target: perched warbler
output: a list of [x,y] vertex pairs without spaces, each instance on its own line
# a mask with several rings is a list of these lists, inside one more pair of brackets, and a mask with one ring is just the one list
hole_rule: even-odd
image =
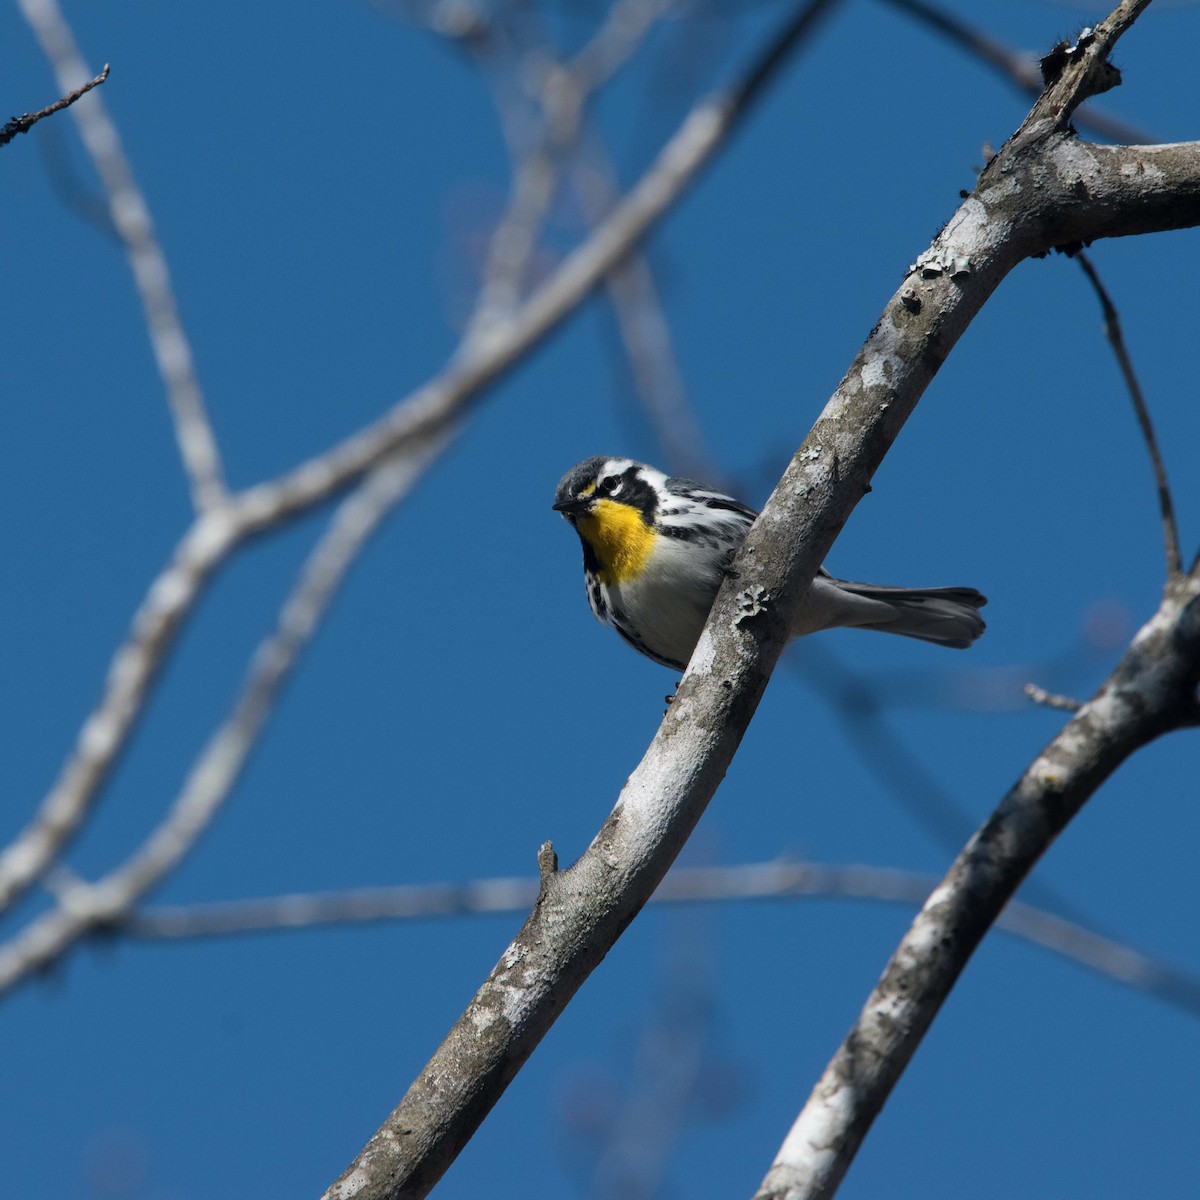
[[[593,613],[639,652],[664,665],[682,670],[691,656],[728,565],[757,515],[755,511],[726,495],[691,480],[671,477],[652,467],[627,458],[593,456],[573,467],[559,482],[553,506],[578,533],[582,546],[587,597]],[[977,611],[987,599],[975,589],[961,587],[922,589],[881,586],[838,580],[822,569],[813,583],[803,623],[790,630],[793,637],[836,626],[852,626],[902,635],[956,648],[965,648],[983,633],[986,625]]]

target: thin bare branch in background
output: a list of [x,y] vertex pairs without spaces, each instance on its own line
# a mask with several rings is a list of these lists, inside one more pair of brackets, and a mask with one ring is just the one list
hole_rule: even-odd
[[238,505],[249,532],[257,532],[329,498],[409,438],[429,436],[466,410],[484,387],[513,365],[594,290],[684,192],[739,125],[786,58],[787,51],[800,45],[812,22],[809,12],[827,7],[833,0],[813,0],[782,32],[737,85],[715,92],[696,103],[641,177],[609,215],[526,300],[512,317],[490,329],[487,337],[476,336],[445,371],[380,418],[328,450],[275,479],[240,494]]
[[651,1200],[662,1195],[668,1171],[687,1129],[689,1117],[712,1101],[715,1065],[712,1050],[717,1014],[717,982],[719,975],[708,932],[695,927],[706,915],[696,911],[673,914],[662,934],[666,949],[661,964],[662,978],[654,1008],[636,1038],[628,1083],[609,1118],[583,1193],[585,1200]]
[[85,721],[57,779],[26,826],[0,854],[0,913],[12,905],[58,858],[91,813],[95,800],[120,754],[144,706],[149,690],[182,624],[212,575],[237,540],[235,525],[226,511],[214,508],[197,518],[180,542],[170,560],[150,586],[133,619],[129,633],[112,660],[101,701]]
[[[157,672],[170,653],[177,632],[216,571],[234,549],[252,537],[279,526],[340,493],[402,446],[436,439],[478,400],[483,389],[528,352],[545,334],[570,315],[686,189],[734,131],[782,58],[775,43],[748,73],[754,83],[710,95],[697,102],[631,191],[509,320],[473,342],[470,352],[459,354],[447,369],[398,403],[380,419],[272,481],[259,484],[200,514],[139,608],[128,637],[113,659],[103,696],[84,724],[57,782],[27,826],[0,856],[0,912],[37,880],[56,859],[85,820],[144,707]],[[56,34],[63,21],[52,0],[21,0]],[[782,43],[797,45],[801,27],[792,22],[783,32]]]
[[411,489],[430,460],[440,454],[445,439],[437,439],[381,462],[340,506],[303,567],[295,586],[280,612],[276,632],[263,641],[253,659],[232,710],[199,757],[169,813],[138,850],[98,882],[69,881],[56,887],[58,906],[35,919],[0,948],[0,996],[52,963],[90,931],[121,923],[138,900],[162,880],[194,846],[229,794],[287,677],[348,570],[366,542],[399,499]]
[[[789,651],[785,659],[791,670],[826,701],[855,752],[856,759],[870,772],[884,792],[894,800],[938,849],[955,855],[977,824],[977,818],[954,795],[887,720],[885,701],[886,693],[877,680],[849,669],[826,644],[810,639]],[[1025,882],[1022,893],[1032,902],[1080,925],[1094,927],[1097,923],[1053,886],[1038,877]]]
[[[527,911],[537,899],[541,882],[536,878],[505,877],[454,884],[401,885],[186,906],[158,906],[133,910],[120,924],[120,932],[147,940],[176,940],[318,928],[334,925],[431,919]],[[653,903],[662,904],[801,898],[838,898],[921,906],[938,882],[935,878],[893,868],[784,861],[671,869],[653,896]],[[1013,902],[1003,912],[996,927],[1200,1017],[1200,981],[1183,971],[1084,926],[1025,903]]]
[[[646,255],[634,251],[612,269],[606,278],[606,294],[611,304],[623,355],[628,364],[634,389],[648,418],[662,453],[662,462],[671,473],[703,479],[716,486],[728,486],[721,473],[713,467],[700,426],[691,407],[673,349],[670,330]],[[586,220],[592,225],[599,224],[615,202],[617,191],[613,167],[598,146],[593,146],[571,170],[571,180]]]
[[1106,336],[1116,357],[1130,396],[1151,463],[1156,483],[1161,516],[1168,577],[1174,577],[1182,572],[1182,559],[1177,520],[1167,474],[1149,411],[1124,340],[1119,314],[1088,255],[1080,249],[1075,255],[1100,302],[1104,316]]
[[108,77],[110,68],[107,63],[98,75],[70,92],[52,104],[34,113],[26,113],[11,119],[0,129],[0,146],[6,145],[19,135],[27,132],[39,121],[71,105],[82,96],[104,82]]
[[[993,68],[1031,99],[1039,96],[1044,88],[1039,55],[1014,50],[956,15],[924,0],[881,0],[887,5],[915,19]],[[1115,142],[1131,144],[1149,143],[1157,140],[1148,133],[1119,119],[1094,110],[1090,104],[1085,104],[1075,115],[1075,123],[1080,127]]]
[[[156,340],[198,517],[148,596],[110,672],[106,694],[81,733],[76,751],[33,825],[0,860],[0,900],[43,876],[57,905],[0,948],[0,993],[54,962],[100,929],[162,937],[164,920],[178,937],[244,931],[255,918],[288,927],[325,921],[380,919],[389,904],[417,916],[417,904],[498,903],[484,893],[494,883],[535,911],[431,1065],[330,1195],[424,1195],[660,878],[724,773],[773,665],[783,609],[803,605],[802,591],[856,500],[933,373],[998,281],[1053,228],[1072,223],[1052,193],[1062,165],[1044,148],[1047,128],[1057,137],[1104,59],[1079,46],[1065,73],[1085,72],[1040,102],[1017,136],[1052,182],[1030,209],[976,203],[961,208],[910,277],[916,311],[894,298],[755,528],[763,553],[744,578],[770,599],[748,630],[730,608],[733,584],[726,585],[673,713],[583,860],[559,874],[547,842],[540,881],[487,881],[423,897],[415,887],[261,902],[256,913],[243,906],[137,913],[136,906],[189,852],[226,800],[304,646],[366,539],[439,453],[485,388],[607,279],[620,313],[619,282],[638,240],[726,139],[762,84],[836,0],[805,4],[744,83],[698,104],[637,185],[547,280],[522,302],[540,229],[560,181],[565,148],[577,141],[587,84],[562,93],[564,67],[544,75],[545,153],[518,164],[510,229],[497,234],[487,277],[506,293],[486,300],[449,367],[370,426],[279,478],[228,496],[200,395],[176,397],[164,361],[182,350],[194,384],[187,341]],[[898,1012],[915,1044],[989,921],[1027,923],[1025,936],[1195,1013],[1200,1006],[1198,982],[1069,922],[1005,902],[1029,866],[1104,777],[1139,746],[1167,729],[1194,723],[1199,600],[1175,564],[1162,607],[1101,691],[1039,758],[924,908],[863,1016],[870,1035]],[[178,629],[215,572],[236,547],[349,490],[250,667],[231,713],[202,752],[165,820],[127,861],[93,884],[52,865],[89,810],[136,722]],[[787,1140],[777,1168],[808,1170],[802,1156],[817,1148],[815,1195],[839,1176],[913,1045],[885,1046],[886,1032],[868,1047],[872,1080],[840,1062],[814,1116]],[[1181,148],[1149,147],[1137,155],[1098,154],[1095,174],[1111,205],[1105,217],[1077,203],[1091,237],[1169,227],[1184,215],[1163,216],[1136,170],[1159,155],[1174,186],[1194,167],[1167,157]],[[580,72],[602,78],[638,45],[664,0],[617,1]],[[791,864],[760,864],[739,878],[706,875],[675,899],[799,894],[859,868],[800,867],[790,892],[756,892]],[[148,215],[121,230],[136,270],[148,237],[176,326],[174,303]],[[50,30],[63,22],[52,0],[20,0]],[[123,199],[145,207],[129,175],[129,192],[105,184],[115,221]],[[183,427],[196,420],[212,445],[207,467]],[[1147,0],[1124,4],[1115,17],[1130,23]],[[665,322],[654,355],[671,362]],[[905,901],[920,904],[931,886],[923,880]],[[49,51],[74,67],[74,58],[51,39]],[[690,1059],[678,1079],[682,1089],[696,1078]],[[798,1195],[787,1178],[769,1195]],[[662,319],[648,271],[649,309]],[[116,167],[127,170],[110,124]],[[840,1159],[820,1158],[835,1141]],[[154,341],[153,310],[142,294]]]
[[673,474],[705,479],[711,486],[728,487],[724,474],[704,469],[710,458],[699,423],[692,410],[672,345],[671,335],[653,275],[644,255],[631,255],[611,272],[605,282],[622,348],[629,367],[635,392],[651,423],[662,454],[662,465]]
[[[537,79],[538,130],[531,138],[522,136],[523,114],[510,89],[494,88],[494,100],[514,156],[513,201],[493,236],[477,304],[466,341],[508,315],[519,300],[546,213],[559,187],[568,161],[581,157],[588,104],[601,87],[626,63],[658,21],[678,6],[678,0],[619,0],[609,11],[602,25],[569,63],[555,63],[550,47],[544,43],[524,50],[517,70]],[[605,286],[637,391],[651,417],[667,462],[682,474],[696,474],[705,456],[699,428],[688,406],[653,278],[642,254],[633,251],[606,275]],[[571,167],[569,174],[589,228],[601,224],[619,198],[619,189],[607,157],[594,138],[585,157]]]
[[[118,134],[98,94],[71,110],[81,136],[105,191],[112,225],[123,243],[138,290],[155,359],[167,393],[181,457],[186,470],[196,511],[203,512],[221,505],[227,497],[218,448],[208,418],[191,348],[180,318],[166,260],[159,243],[150,213],[123,151]],[[89,75],[72,33],[55,0],[18,0],[23,15],[38,39],[64,90],[77,86]]]
[[[532,77],[526,87],[536,86],[538,108],[536,132],[524,135],[524,123],[514,101],[496,89],[495,101],[514,160],[512,196],[507,210],[491,237],[482,283],[464,342],[468,349],[474,338],[485,336],[491,327],[510,318],[521,299],[543,221],[560,182],[563,159],[576,147],[585,109],[597,91],[627,62],[655,23],[676,5],[677,0],[616,0],[595,34],[569,63],[556,62],[546,44],[522,51],[516,70]],[[487,43],[472,41],[482,58]]]

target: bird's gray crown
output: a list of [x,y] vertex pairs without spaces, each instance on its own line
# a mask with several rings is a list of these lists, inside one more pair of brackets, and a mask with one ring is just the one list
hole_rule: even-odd
[[627,466],[629,461],[607,456],[596,456],[587,458],[568,471],[559,482],[555,495],[555,502],[560,503],[573,499],[590,483],[595,483],[604,472],[607,464],[615,465],[624,462]]

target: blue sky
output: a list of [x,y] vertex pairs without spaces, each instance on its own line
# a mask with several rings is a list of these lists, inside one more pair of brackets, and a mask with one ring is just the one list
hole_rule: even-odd
[[[668,466],[631,392],[607,307],[594,300],[501,382],[356,566],[217,825],[154,900],[179,904],[316,889],[529,874],[547,837],[567,863],[583,851],[654,732],[674,675],[635,655],[587,612],[574,537],[548,506],[562,471],[592,453],[624,453]],[[456,347],[483,241],[507,196],[505,148],[485,82],[462,54],[378,4],[180,5],[115,1],[66,8],[90,64],[113,64],[103,95],[155,216],[232,485],[266,480],[370,420],[437,370]],[[978,823],[1063,719],[1020,700],[1021,682],[1084,695],[1105,676],[1126,637],[1153,611],[1164,572],[1157,508],[1147,459],[1087,284],[1075,263],[1053,256],[1014,271],[941,370],[828,560],[834,573],[886,583],[975,585],[990,596],[987,636],[968,654],[843,630],[781,668],[685,859],[726,864],[793,855],[941,873],[951,856],[897,800],[895,757],[867,762],[826,698],[843,669],[878,686],[888,726]],[[91,945],[7,1000],[0,1015],[0,1189],[9,1195],[156,1200],[319,1194],[389,1111],[520,925],[519,914],[188,943]],[[1001,80],[879,3],[848,2],[782,78],[648,246],[688,396],[719,471],[761,503],[910,263],[1029,106]],[[119,248],[63,206],[45,166],[64,157],[93,186],[68,118],[61,115],[2,150],[6,244],[3,523],[9,584],[0,595],[0,657],[5,669],[0,835],[19,830],[57,773],[138,602],[189,520],[189,498],[133,288]],[[596,972],[441,1185],[445,1196],[585,1195],[605,1124],[637,1090],[637,1046],[664,1014],[700,1012],[704,1101],[685,1112],[662,1195],[749,1195],[909,920],[906,911],[874,904],[809,899],[646,912]],[[841,1195],[1099,1198],[1184,1194],[1195,1179],[1200,1025],[1189,1016],[1010,939],[992,937],[970,966],[852,1168]],[[244,549],[201,602],[70,866],[95,877],[137,845],[175,794],[328,514],[320,512]],[[1095,797],[1035,874],[1099,928],[1199,974],[1195,735],[1179,735],[1146,749]],[[1098,244],[1092,255],[1116,302],[1162,440],[1188,554],[1200,539],[1199,415],[1191,377],[1200,239],[1186,232]],[[656,36],[597,109],[623,183],[630,184],[700,91],[732,75],[789,10],[750,4]],[[1118,50],[1126,83],[1104,106],[1163,142],[1198,136],[1194,65],[1200,7],[1156,3]],[[986,2],[954,7],[1012,46],[1041,50],[1103,13],[1073,5]],[[13,6],[0,9],[4,108],[37,109],[59,93],[35,43]],[[564,46],[579,45],[597,8],[550,18]],[[579,214],[557,205],[551,251],[579,237]],[[3,929],[7,936],[47,903],[35,895]]]

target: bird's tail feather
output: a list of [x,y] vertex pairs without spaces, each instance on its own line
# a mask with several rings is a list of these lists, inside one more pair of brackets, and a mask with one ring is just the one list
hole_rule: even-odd
[[844,581],[827,577],[827,582],[834,585],[841,596],[836,617],[828,625],[847,625],[905,636],[955,648],[968,648],[984,631],[987,626],[977,610],[987,603],[986,597],[973,588],[949,587],[923,589],[884,586]]

